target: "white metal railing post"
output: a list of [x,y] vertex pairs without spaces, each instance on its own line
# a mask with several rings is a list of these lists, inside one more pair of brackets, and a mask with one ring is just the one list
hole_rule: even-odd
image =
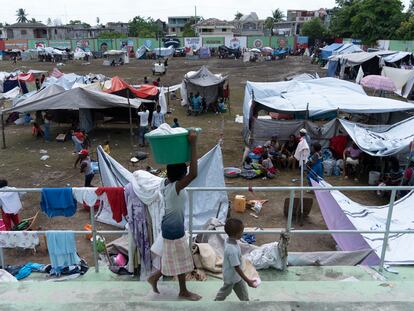
[[295,190],[290,190],[289,202],[288,217],[287,222],[287,226],[286,231],[289,232],[291,231],[292,224],[293,210],[294,204],[294,200]]
[[381,252],[381,254],[379,272],[383,272],[387,246],[388,244],[389,234],[392,217],[393,209],[396,196],[396,191],[394,188],[391,193],[391,195],[388,210],[386,225],[384,237]]
[[92,238],[93,248],[93,255],[95,268],[95,272],[98,273],[99,271],[99,266],[97,250],[96,239],[96,226],[94,214],[94,205],[90,206],[90,217],[92,228],[92,234],[93,240]]
[[192,243],[193,225],[193,191],[187,190],[186,190],[188,194],[189,198],[189,244],[190,250],[192,253]]

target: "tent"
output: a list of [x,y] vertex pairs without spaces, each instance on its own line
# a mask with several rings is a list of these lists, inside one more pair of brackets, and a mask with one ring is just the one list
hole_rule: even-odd
[[411,63],[412,57],[413,57],[413,53],[411,52],[404,52],[400,51],[393,54],[383,57],[384,62],[389,64],[390,65],[400,62],[403,60],[407,61],[407,62]]
[[147,52],[150,51],[145,45],[142,46],[137,49],[137,50],[135,55],[136,59],[144,59]]
[[[99,146],[97,151],[102,184],[105,186],[125,186],[131,182],[136,193],[145,204],[150,205],[149,210],[151,214],[154,238],[159,234],[163,210],[162,203],[160,199],[160,187],[161,183],[164,179],[153,175],[145,171],[138,171],[131,173],[114,159],[103,151]],[[193,196],[193,221],[194,229],[202,229],[209,219],[215,217],[222,221],[226,220],[228,209],[228,198],[226,192],[195,192]],[[190,185],[190,187],[224,187],[225,183],[223,173],[223,162],[221,149],[219,144],[198,160],[198,176]],[[111,209],[107,209],[99,214],[97,220],[106,223],[113,223]],[[186,223],[188,229],[188,221],[189,209],[187,205],[185,213]]]
[[363,52],[363,50],[357,45],[351,43],[347,43],[345,44],[344,44],[339,48],[333,51],[332,55],[350,54],[352,53]]
[[192,71],[187,73],[184,77],[182,84],[181,91],[181,95],[184,105],[188,105],[188,99],[189,93],[195,94],[199,92],[201,96],[205,98],[207,105],[216,101],[222,94],[223,86],[228,77],[220,74],[214,74],[209,71],[206,66],[202,66],[198,71]]
[[129,63],[129,59],[128,54],[126,51],[122,50],[109,50],[109,51],[103,53],[105,59],[102,65],[109,66],[113,63],[116,64],[127,64]]
[[24,106],[28,103],[32,104],[50,97],[53,96],[63,93],[65,90],[64,88],[56,84],[53,84],[46,87],[35,93],[29,97],[23,98],[25,97],[21,97],[19,100],[18,99],[13,107],[13,108],[17,108],[23,106]]
[[293,120],[289,121],[279,120],[264,120],[256,117],[260,111],[289,113],[299,115],[304,118],[307,114],[310,118],[332,114],[334,118],[338,112],[370,114],[382,114],[377,117],[383,117],[382,113],[414,110],[414,104],[388,98],[368,96],[360,85],[350,82],[333,78],[323,78],[298,81],[288,81],[263,83],[259,82],[246,82],[243,110],[244,136],[247,143],[250,136],[249,144],[254,146],[274,135],[278,135],[282,139],[288,139],[283,135],[297,132],[302,126],[313,132],[315,138],[322,137],[328,139],[336,134],[334,124],[328,123],[322,126],[306,120]]
[[[335,190],[327,191],[316,190],[315,193],[323,216],[329,230],[363,230],[367,231],[380,230],[385,230],[387,216],[389,205],[379,206],[366,206],[358,203],[352,200],[339,191]],[[355,233],[353,234],[334,234],[332,235],[342,251],[352,251],[366,249],[372,249],[376,252],[366,258],[363,263],[367,265],[378,265],[380,260],[384,234],[363,234]],[[388,242],[386,246],[385,261],[388,264],[400,265],[403,264],[414,264],[414,249],[412,246],[414,242],[414,234],[390,234]],[[414,221],[414,215],[411,208],[414,204],[414,193],[413,191],[408,194],[394,203],[394,206],[390,230],[412,230],[412,225]],[[314,181],[313,186],[322,186],[328,188],[331,186],[322,180],[319,184]]]
[[154,52],[156,56],[161,57],[172,57],[174,55],[175,51],[174,47],[172,46],[168,46],[170,47],[162,48],[164,47],[158,48],[153,49],[153,54]]
[[333,44],[326,46],[325,47],[320,49],[321,53],[321,58],[324,60],[328,60],[331,55],[332,55],[334,51],[342,47],[344,45],[341,43],[333,43]]
[[410,70],[383,66],[381,74],[391,79],[394,83],[397,89],[395,93],[405,98],[407,98],[410,94],[414,85],[414,70]]
[[[22,113],[25,112],[31,112],[41,110],[68,110],[91,109],[102,109],[114,107],[128,107],[128,100],[122,97],[97,91],[86,89],[88,88],[76,88],[67,90],[45,97],[36,97],[33,101],[33,97],[29,98],[17,106],[5,110],[5,112],[12,112],[17,111]],[[138,108],[141,102],[137,99],[133,99],[131,102],[132,107]]]

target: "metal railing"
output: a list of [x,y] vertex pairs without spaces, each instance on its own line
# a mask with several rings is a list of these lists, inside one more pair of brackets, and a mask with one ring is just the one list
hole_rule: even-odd
[[[224,191],[229,192],[246,192],[250,191],[259,192],[276,192],[289,191],[289,204],[287,224],[285,229],[269,229],[256,231],[251,231],[245,230],[245,233],[262,234],[275,234],[279,233],[300,234],[353,234],[357,233],[362,234],[384,234],[380,259],[379,272],[383,272],[387,246],[390,233],[407,234],[414,234],[414,230],[390,230],[390,228],[397,191],[402,190],[410,191],[414,190],[413,186],[337,186],[332,186],[328,187],[242,187],[190,187],[186,188],[189,196],[189,221],[190,249],[192,246],[192,238],[193,234],[225,234],[225,231],[211,230],[193,230],[193,196],[194,192]],[[295,191],[308,191],[329,191],[333,190],[354,191],[391,191],[385,230],[381,231],[359,230],[299,230],[292,228],[292,221]]]
[[[390,233],[414,234],[414,230],[390,230],[390,227],[396,195],[398,190],[404,190],[409,191],[414,190],[414,186],[395,186],[391,187],[385,186],[364,186],[360,187],[352,186],[333,186],[329,187],[229,187],[190,187],[186,188],[189,198],[189,227],[188,231],[190,236],[190,248],[192,248],[192,238],[194,234],[226,234],[221,230],[193,230],[193,218],[194,192],[209,192],[213,191],[238,192],[246,192],[250,191],[259,192],[289,192],[289,207],[286,228],[282,229],[267,229],[256,231],[245,230],[246,233],[252,233],[260,235],[265,234],[279,234],[283,233],[296,234],[353,234],[357,233],[362,234],[384,234],[381,252],[379,271],[382,272],[384,268],[386,249]],[[359,230],[302,230],[292,228],[292,223],[295,192],[307,190],[315,191],[316,190],[329,191],[333,190],[356,191],[391,191],[385,230],[381,231]],[[46,230],[38,231],[34,230],[29,232],[36,234],[45,234],[48,232],[72,232],[75,234],[92,234],[92,246],[95,268],[95,272],[99,272],[98,254],[96,244],[97,238],[97,234],[119,234],[121,235],[128,234],[128,231],[122,230],[97,230],[96,225],[94,208],[93,205],[90,209],[91,230]],[[26,188],[4,189],[0,188],[0,192],[20,192],[25,193],[36,192],[40,193],[43,188]],[[4,268],[4,256],[0,247],[0,262]],[[24,233],[20,231],[13,231],[13,233]],[[0,234],[8,233],[1,231]]]

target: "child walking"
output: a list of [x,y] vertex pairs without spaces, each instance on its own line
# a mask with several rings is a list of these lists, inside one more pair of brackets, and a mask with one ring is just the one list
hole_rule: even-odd
[[165,202],[165,214],[162,221],[161,230],[163,239],[161,261],[161,269],[149,277],[148,281],[151,285],[155,293],[159,293],[157,284],[161,276],[178,276],[180,290],[179,297],[187,300],[196,301],[201,299],[201,296],[191,292],[187,289],[185,275],[194,269],[194,264],[185,233],[184,222],[184,214],[186,198],[184,189],[197,177],[198,169],[196,149],[197,133],[191,130],[188,137],[191,148],[191,160],[188,175],[186,163],[167,165],[167,178],[161,187]]
[[242,221],[230,217],[226,222],[224,229],[228,237],[225,244],[223,263],[223,278],[224,284],[217,294],[215,300],[218,301],[223,301],[230,295],[233,290],[241,301],[249,301],[248,291],[246,284],[251,287],[255,288],[255,282],[247,277],[242,270],[242,259],[240,246],[237,244],[237,240],[240,240],[243,234],[244,228]]

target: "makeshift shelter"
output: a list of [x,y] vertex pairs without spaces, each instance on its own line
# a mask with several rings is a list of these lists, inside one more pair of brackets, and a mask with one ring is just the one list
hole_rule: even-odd
[[[328,131],[333,131],[332,135],[336,134],[330,123],[323,125],[313,124],[305,117],[316,117],[325,115],[329,113],[333,114],[333,119],[339,112],[367,114],[382,114],[390,112],[397,112],[414,110],[414,104],[388,98],[368,96],[360,85],[350,82],[332,78],[322,78],[299,81],[290,81],[263,83],[257,82],[247,82],[245,90],[243,109],[244,137],[248,144],[255,146],[275,135],[281,136],[281,139],[287,139],[288,135],[297,131],[306,124],[313,129],[315,138],[329,138]],[[265,120],[258,118],[260,110],[268,112],[279,112],[293,114],[303,119],[301,120],[284,121],[280,120]]]
[[206,66],[202,66],[199,70],[195,72],[193,71],[189,72],[185,75],[182,83],[181,92],[181,96],[183,101],[183,105],[188,105],[188,97],[190,93],[196,94],[198,91],[202,97],[206,99],[207,106],[208,105],[216,101],[221,96],[223,96],[223,86],[227,79],[227,76],[222,76],[222,74],[214,74],[209,71]]
[[144,44],[143,46],[139,47],[136,52],[135,55],[136,59],[145,59],[146,57],[146,53],[150,51]]
[[123,64],[127,64],[129,63],[129,59],[128,54],[126,51],[122,50],[111,50],[109,51],[108,51],[103,54],[105,59],[104,60],[103,65],[108,66],[109,66],[113,64],[118,65]]
[[[333,230],[363,230],[367,231],[378,230],[385,230],[389,205],[377,206],[366,206],[358,203],[352,200],[339,191],[336,190],[326,191],[315,190],[315,194],[328,229]],[[353,233],[349,234],[331,234],[342,251],[351,251],[373,249],[375,253],[372,254],[365,259],[362,264],[369,265],[378,265],[380,260],[384,236],[381,234],[366,234]],[[414,264],[414,249],[412,246],[414,242],[414,234],[390,234],[388,242],[386,246],[385,260],[385,264],[398,265]],[[394,203],[392,219],[390,226],[390,230],[411,230],[414,219],[412,208],[414,204],[414,193],[413,191],[408,194]],[[314,181],[313,186],[322,186],[329,189],[330,185],[322,180],[319,184]]]
[[141,101],[137,99],[133,99],[129,101],[125,98],[100,91],[77,87],[72,89],[53,94],[51,96],[36,98],[34,99],[31,97],[20,103],[15,107],[5,110],[6,113],[10,112],[31,112],[41,110],[79,110],[79,115],[80,127],[88,132],[94,127],[91,109],[105,109],[117,107],[128,108],[130,105],[137,109],[140,105]]
[[[129,183],[133,183],[134,191],[145,204],[150,206],[149,211],[151,214],[154,238],[160,233],[161,224],[163,209],[160,190],[161,183],[165,180],[161,178],[144,171],[130,172],[109,155],[105,153],[100,146],[97,151],[101,178],[103,186],[125,186]],[[228,197],[226,192],[215,191],[213,192],[195,192],[193,195],[193,225],[195,229],[202,229],[205,224],[212,218],[216,218],[224,222],[227,216],[228,208]],[[211,150],[198,160],[198,177],[188,186],[193,187],[225,187],[223,171],[223,161],[221,149],[218,144]],[[97,220],[105,223],[114,224],[112,217],[112,213],[110,209],[106,209],[98,214]],[[189,208],[187,204],[185,211],[185,224],[188,229]]]
[[157,48],[153,49],[153,54],[154,52],[157,57],[172,57],[174,54],[175,50],[173,46],[169,46],[164,48],[165,47]]
[[409,96],[413,88],[414,84],[414,70],[410,70],[390,67],[384,66],[382,69],[382,75],[391,79],[394,83],[396,87],[395,93],[405,98]]
[[408,64],[412,64],[413,57],[413,53],[411,52],[406,52],[400,51],[382,58],[387,66],[395,67],[399,68],[403,62],[404,63],[408,65]]
[[321,53],[321,58],[324,60],[328,60],[331,55],[332,57],[333,51],[334,51],[342,47],[344,45],[341,43],[333,43],[333,44],[326,46],[325,47],[320,49]]

